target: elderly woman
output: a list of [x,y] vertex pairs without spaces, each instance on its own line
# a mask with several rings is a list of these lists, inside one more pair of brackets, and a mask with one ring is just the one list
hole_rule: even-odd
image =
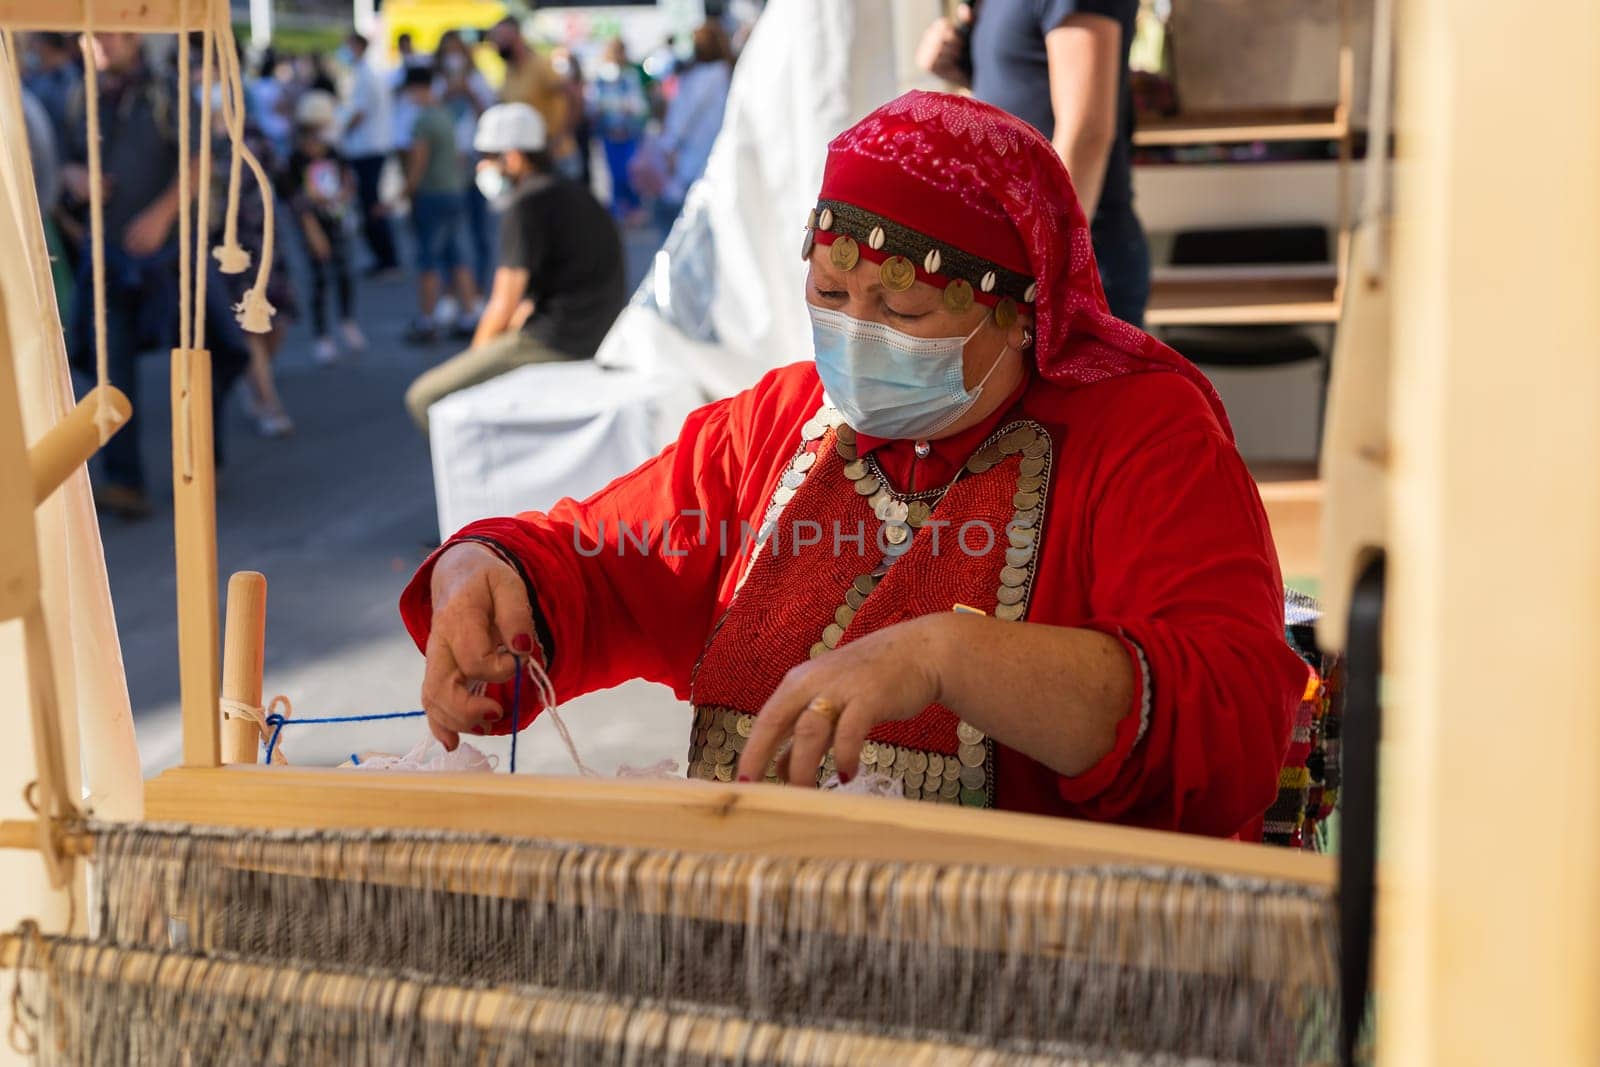
[[[674,446],[584,502],[468,525],[427,561],[402,597],[402,614],[428,661],[422,696],[435,735],[452,748],[460,733],[506,730],[510,679],[521,657],[536,657],[563,699],[639,677],[667,683],[696,707],[690,774],[810,785],[870,772],[891,777],[908,797],[1250,838],[1273,799],[1306,669],[1283,639],[1282,589],[1266,518],[1215,393],[1198,371],[1161,343],[1107,313],[1085,219],[1058,156],[1037,132],[994,108],[962,97],[915,92],[882,107],[831,143],[822,191],[803,236],[816,358],[774,370],[748,391],[694,412]],[[525,685],[524,723],[537,709]]]

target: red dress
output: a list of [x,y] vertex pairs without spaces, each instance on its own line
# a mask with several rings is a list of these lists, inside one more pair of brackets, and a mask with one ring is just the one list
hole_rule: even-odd
[[[915,797],[1217,835],[1260,836],[1260,816],[1273,800],[1307,669],[1284,639],[1281,581],[1266,519],[1254,484],[1211,403],[1192,380],[1177,374],[1134,374],[1066,387],[1033,373],[990,420],[918,453],[913,443],[856,436],[826,410],[813,364],[799,363],[769,373],[751,389],[693,412],[674,446],[581,503],[563,499],[551,511],[475,522],[455,536],[490,539],[519,561],[535,594],[557,694],[563,701],[637,677],[667,684],[697,707],[690,773],[726,779],[750,720],[789,667],[874,629],[963,603],[1003,618],[1098,630],[1120,637],[1144,677],[1110,753],[1080,776],[1066,777],[972,730],[943,707],[874,730],[871,761]],[[401,596],[401,614],[420,649],[428,635],[430,558]],[[759,548],[754,535],[775,531]]]

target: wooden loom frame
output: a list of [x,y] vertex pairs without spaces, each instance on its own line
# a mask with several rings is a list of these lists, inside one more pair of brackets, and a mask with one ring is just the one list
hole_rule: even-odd
[[[401,828],[469,831],[564,842],[722,853],[887,861],[931,861],[1012,866],[1101,865],[1178,868],[1331,889],[1335,869],[1331,857],[1286,849],[1062,819],[736,784],[631,782],[477,775],[251,767],[260,734],[256,723],[220,717],[219,697],[258,707],[262,699],[265,580],[247,571],[230,581],[228,642],[219,673],[216,524],[208,351],[177,349],[172,362],[174,487],[183,747],[182,764],[146,783],[146,818],[208,826],[314,829]],[[94,10],[95,29],[150,33],[205,29],[204,0],[154,0],[134,6]],[[53,810],[36,822],[0,822],[0,847],[39,847],[56,867],[93,853],[93,841]],[[85,26],[85,0],[62,5],[32,0],[0,0],[0,24],[17,29],[70,30]],[[39,470],[7,439],[0,439],[0,486]],[[89,459],[99,442],[80,428],[68,457],[50,461],[63,475]],[[24,533],[0,529],[0,542],[35,555],[31,521]],[[10,352],[0,359],[0,385],[10,375]],[[40,736],[41,767],[53,743]],[[0,413],[16,404],[0,389]],[[182,439],[192,466],[181,468]],[[180,26],[180,9],[197,16]]]

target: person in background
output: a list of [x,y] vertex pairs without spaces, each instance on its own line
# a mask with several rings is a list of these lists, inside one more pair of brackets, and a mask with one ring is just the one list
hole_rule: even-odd
[[589,110],[603,146],[611,179],[613,216],[623,220],[636,221],[640,208],[640,202],[627,170],[638,147],[649,112],[649,102],[638,70],[630,63],[624,41],[618,36],[606,44],[594,78],[590,84]]
[[380,182],[385,160],[392,146],[392,134],[390,96],[369,59],[367,38],[358,33],[351,33],[340,50],[342,59],[351,70],[351,83],[343,123],[343,154],[355,172],[364,238],[373,257],[369,275],[391,275],[399,270],[399,262],[388,217],[380,195]]
[[657,205],[658,220],[663,231],[669,231],[682,208],[689,188],[703,172],[713,144],[720,130],[731,78],[733,56],[728,36],[719,22],[708,19],[695,30],[692,38],[693,62],[679,78],[676,93],[667,109],[660,145],[666,156],[668,175]]
[[483,158],[477,169],[477,184],[501,211],[500,258],[489,297],[469,348],[420,376],[406,392],[406,406],[420,430],[427,433],[429,408],[439,399],[527,364],[591,358],[627,301],[621,241],[615,223],[587,188],[554,175],[542,116],[527,104],[509,103],[489,108],[480,119],[474,145]]
[[289,151],[292,134],[290,87],[291,69],[287,63],[281,63],[273,49],[269,47],[262,51],[255,76],[247,82],[247,114],[256,124],[260,132],[271,144],[277,159],[283,160]]
[[550,145],[549,155],[557,159],[565,150],[571,119],[566,85],[547,59],[529,47],[515,18],[506,17],[489,30],[488,38],[505,64],[505,74],[500,89],[500,102],[522,102],[534,108],[542,118]]
[[569,48],[559,45],[551,51],[551,67],[562,81],[566,99],[565,111],[568,117],[568,126],[561,138],[552,137],[552,153],[558,173],[571,180],[592,188],[592,172],[590,156],[592,141],[592,127],[587,113],[585,79],[581,64]]
[[[449,30],[442,35],[436,53],[438,75],[434,89],[456,120],[457,147],[463,160],[471,160],[473,152],[472,143],[479,116],[495,102],[494,93],[477,67],[458,30]],[[472,181],[466,181],[463,195],[464,223],[474,281],[481,292],[489,287],[494,255],[489,204]]]
[[56,144],[65,144],[68,140],[67,118],[72,102],[81,88],[82,75],[79,54],[75,41],[65,33],[41,32],[30,35],[28,61],[23,78],[23,87],[34,96],[47,114]]
[[406,159],[406,194],[411,203],[411,215],[415,233],[418,271],[418,316],[405,336],[412,343],[429,343],[437,338],[441,323],[436,318],[443,278],[451,281],[458,308],[466,315],[478,305],[477,287],[461,254],[465,186],[469,180],[466,163],[456,143],[456,119],[434,92],[434,72],[425,68],[412,68],[406,76],[405,93],[418,112]]
[[[286,437],[295,429],[276,387],[273,362],[292,322],[298,317],[298,301],[284,254],[275,254],[267,282],[266,297],[276,310],[268,333],[241,332],[248,355],[246,406],[261,436],[272,438]],[[266,219],[262,195],[273,196],[273,189],[261,190],[252,169],[242,168],[236,232],[237,243],[249,254],[252,269],[236,274],[221,274],[229,306],[237,306],[255,282],[255,267],[261,260]],[[231,169],[231,149],[223,113],[221,86],[213,90],[213,168],[211,198],[211,239],[214,246],[221,246],[225,230]],[[243,133],[245,145],[256,158],[271,180],[281,173],[284,161],[247,108]]]
[[332,95],[337,99],[339,92],[336,75],[329,57],[324,52],[315,52],[303,58],[306,67],[305,76],[302,80],[307,89],[325,92]]
[[295,144],[280,182],[279,194],[297,221],[308,256],[312,277],[311,317],[315,340],[313,354],[318,363],[329,364],[338,357],[339,348],[332,331],[328,311],[328,292],[330,285],[335,289],[341,323],[340,334],[347,350],[359,353],[367,343],[354,318],[354,294],[345,221],[354,209],[357,183],[353,170],[332,145],[338,109],[333,94],[311,88],[299,98],[295,118]]
[[[152,512],[140,450],[139,356],[145,351],[174,345],[179,304],[177,232],[180,149],[177,126],[177,93],[171,80],[152,71],[142,55],[140,35],[129,33],[95,33],[90,44],[99,75],[99,120],[102,142],[106,339],[109,382],[126,393],[134,412],[128,424],[102,447],[102,479],[94,490],[97,508],[131,521],[146,517]],[[227,303],[225,284],[213,261],[197,267],[208,270],[205,334],[195,342],[211,350],[216,466],[223,464],[225,438],[222,414],[229,391],[249,362],[243,337]],[[91,279],[92,256],[80,255],[76,287],[86,298],[77,300],[68,333],[68,355],[73,368],[92,379],[97,363]],[[68,129],[75,133],[64,154],[63,191],[86,212],[89,199],[86,103],[80,92],[69,110]]]
[[1049,138],[1066,166],[1088,217],[1103,286],[1113,314],[1135,325],[1142,325],[1150,286],[1150,255],[1143,228],[1134,210],[1131,164],[1133,110],[1129,85],[1128,59],[1139,0],[982,0],[978,5],[961,5],[955,21],[940,18],[927,30],[917,52],[918,64],[940,78],[972,89],[974,95],[1028,122]]
[[35,188],[51,270],[51,279],[61,321],[71,321],[74,294],[72,270],[65,255],[61,236],[54,219],[61,195],[61,163],[57,140],[50,117],[44,107],[32,93],[25,89],[20,94]]
[[416,121],[417,113],[415,106],[405,91],[405,79],[411,70],[419,67],[428,68],[432,65],[428,57],[417,52],[411,34],[403,32],[396,39],[397,63],[389,73],[389,85],[393,99],[391,111],[392,131],[392,149],[403,170],[405,157],[410,145],[411,133]]

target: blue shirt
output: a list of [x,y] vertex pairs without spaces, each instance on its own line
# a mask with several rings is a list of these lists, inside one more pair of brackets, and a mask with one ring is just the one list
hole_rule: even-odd
[[982,0],[974,5],[975,16],[970,43],[973,95],[1030,123],[1048,138],[1055,132],[1044,36],[1074,14],[1095,14],[1112,18],[1121,25],[1123,37],[1116,137],[1108,162],[1095,219],[1131,212],[1133,197],[1131,170],[1132,104],[1128,80],[1128,54],[1133,37],[1139,0]]

